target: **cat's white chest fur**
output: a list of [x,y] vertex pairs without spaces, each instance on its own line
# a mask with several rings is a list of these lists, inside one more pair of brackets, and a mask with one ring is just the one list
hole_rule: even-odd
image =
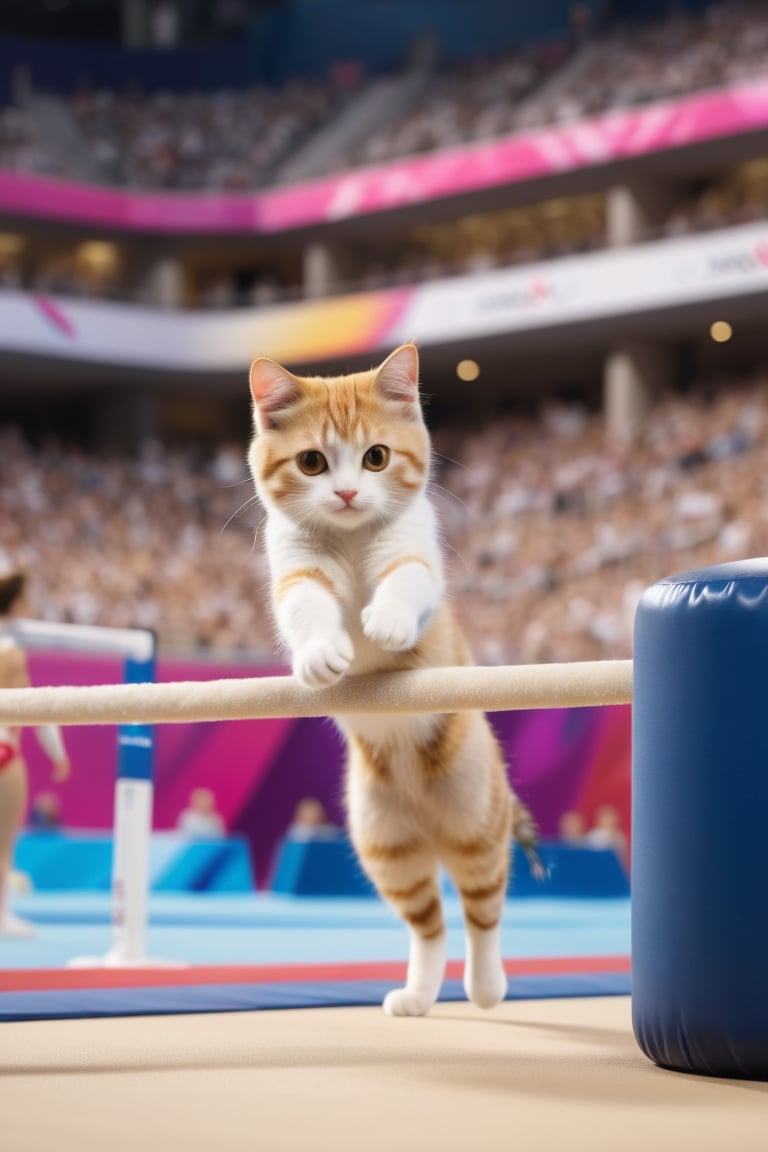
[[[277,511],[270,511],[265,537],[272,573],[278,624],[295,655],[297,644],[310,632],[316,636],[344,631],[354,650],[344,670],[356,675],[398,666],[397,655],[412,648],[443,595],[443,573],[435,513],[425,493],[419,493],[397,519],[381,528],[364,527],[354,532],[316,531],[310,535]],[[294,603],[288,612],[283,609],[289,597]],[[304,617],[297,631],[297,618]]]

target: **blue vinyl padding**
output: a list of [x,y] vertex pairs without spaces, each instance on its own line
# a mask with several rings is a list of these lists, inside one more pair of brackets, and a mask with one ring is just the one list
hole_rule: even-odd
[[768,887],[768,690],[768,559],[713,567],[660,581],[642,596],[636,618],[634,647],[632,901],[633,1024],[640,1047],[659,1065],[679,1070],[722,1076],[768,1079],[768,917],[765,910]]
[[[55,990],[0,993],[0,1022],[32,1020],[247,1011],[341,1006],[346,1007],[380,1005],[388,991],[397,985],[384,981],[351,981],[345,982],[180,986],[174,987],[148,988]],[[628,995],[630,990],[629,974],[611,974],[516,977],[510,980],[509,1000]],[[461,981],[451,980],[444,984],[440,1000],[446,1002],[467,1000]]]
[[[548,876],[541,881],[534,876],[523,851],[515,844],[508,894],[511,898],[535,897],[614,898],[629,895],[629,880],[616,854],[610,849],[598,849],[548,841],[541,844],[540,857]],[[348,837],[341,834],[333,838],[316,840],[286,838],[280,847],[271,888],[278,893],[308,897],[335,896],[376,898],[375,890],[363,872]]]
[[[150,887],[155,892],[191,892],[244,893],[254,891],[254,882],[249,846],[245,838],[233,836],[223,839],[195,840],[170,832],[153,833],[150,844]],[[49,832],[26,832],[17,837],[14,860],[16,869],[28,875],[35,892],[110,892],[114,841],[109,834]],[[512,898],[616,898],[630,893],[627,876],[613,851],[545,842],[539,851],[548,876],[543,881],[535,878],[524,854],[516,845],[508,895]],[[348,838],[342,834],[332,839],[310,840],[286,839],[279,852],[271,890],[276,893],[301,897],[359,898],[378,899],[375,890],[363,872]],[[445,891],[453,891],[446,878]]]
[[[156,833],[151,837],[149,866],[151,887],[153,891],[251,893],[255,887],[248,842],[245,838],[233,836],[223,839],[195,840],[173,833]],[[110,892],[113,851],[113,837],[107,834],[50,832],[26,832],[17,837],[14,855],[14,867],[29,876],[35,892],[57,891]]]
[[547,840],[539,846],[539,856],[547,874],[541,881],[533,873],[522,849],[515,844],[513,867],[508,892],[510,898],[566,898],[598,899],[628,897],[630,892],[629,879],[616,854],[612,849],[567,844]]
[[375,889],[362,870],[350,841],[346,835],[341,834],[328,839],[296,839],[289,837],[283,840],[278,851],[276,867],[270,887],[276,893],[299,896],[356,898],[361,897],[376,898]]
[[159,892],[253,892],[254,880],[248,844],[245,839],[231,837],[224,840],[193,840],[184,842],[166,863],[165,867],[154,871],[151,890]]

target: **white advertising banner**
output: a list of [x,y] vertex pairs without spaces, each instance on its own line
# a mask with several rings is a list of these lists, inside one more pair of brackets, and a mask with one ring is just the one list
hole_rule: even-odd
[[630,316],[706,301],[714,302],[768,292],[768,221],[700,235],[469,276],[440,280],[428,284],[264,308],[214,312],[168,312],[130,305],[0,291],[0,353],[190,373],[244,372],[253,356],[264,355],[299,365],[384,349],[411,338],[428,346],[485,336],[497,336]]
[[437,343],[463,337],[494,335],[644,313],[664,308],[768,291],[768,225],[758,224],[695,237],[648,244],[618,251],[614,250],[432,284],[416,294],[396,333],[405,338],[411,333],[424,343]]

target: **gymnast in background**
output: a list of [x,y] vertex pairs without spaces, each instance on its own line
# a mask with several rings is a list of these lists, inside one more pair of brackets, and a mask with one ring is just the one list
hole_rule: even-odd
[[[12,914],[9,905],[13,847],[15,835],[23,820],[27,801],[27,769],[22,755],[19,728],[0,725],[0,936],[24,936],[32,934],[32,925]],[[3,635],[3,629],[24,606],[26,582],[25,574],[18,570],[0,576],[0,689],[30,687],[26,655],[11,635]],[[60,782],[68,778],[70,766],[59,728],[53,724],[37,727],[39,742],[53,764],[53,781]]]

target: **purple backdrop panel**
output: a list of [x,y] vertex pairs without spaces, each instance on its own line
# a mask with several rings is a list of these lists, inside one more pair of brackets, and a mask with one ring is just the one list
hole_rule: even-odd
[[[253,794],[257,792],[291,732],[294,722],[283,718],[254,721],[235,721],[161,726],[157,729],[155,826],[160,829],[173,827],[193,788],[203,786],[212,788],[216,795],[218,808],[231,830],[238,826],[241,814]],[[243,678],[278,674],[281,670],[257,668],[245,665],[214,665],[198,662],[160,661],[157,678],[161,682]]]
[[291,821],[297,803],[304,797],[315,797],[324,804],[329,822],[343,826],[345,822],[343,786],[344,749],[340,735],[333,722],[327,719],[302,719],[294,722],[288,738],[273,761],[258,790],[254,791],[236,826],[237,830],[247,837],[251,843],[254,872],[260,886],[268,885],[274,866],[277,847]]
[[[292,721],[284,719],[158,726],[156,733],[154,826],[159,829],[172,829],[194,786],[209,786],[215,791],[218,807],[228,826],[233,827],[290,732]],[[55,789],[59,795],[63,823],[70,827],[111,829],[113,822],[115,775],[117,747],[116,729],[111,726],[68,727],[64,736],[73,766],[71,780]],[[120,659],[53,653],[32,653],[29,658],[31,681],[37,685],[53,684],[82,685],[119,682],[123,679]],[[159,661],[158,681],[234,678],[275,674],[275,669],[259,669],[243,665],[213,665],[201,662]],[[51,789],[50,766],[31,731],[22,736],[30,775],[30,797]]]
[[542,835],[549,837],[557,835],[560,818],[563,812],[577,807],[604,719],[601,709],[584,708],[501,713],[492,714],[490,718],[506,755],[511,784],[536,816]]

